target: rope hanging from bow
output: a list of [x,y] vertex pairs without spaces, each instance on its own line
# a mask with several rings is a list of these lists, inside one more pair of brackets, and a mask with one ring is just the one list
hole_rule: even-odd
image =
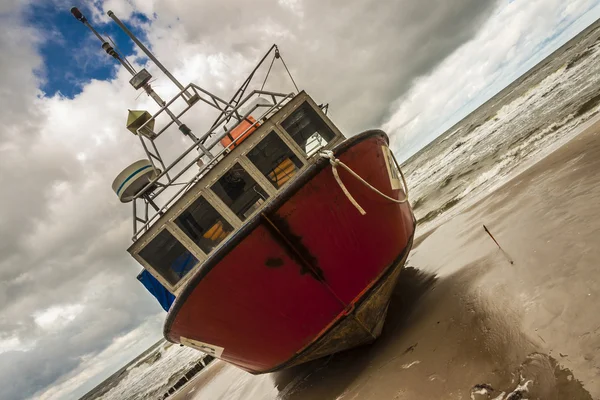
[[335,179],[345,195],[348,199],[363,216],[367,213],[350,193],[340,178],[338,171],[338,167],[341,167],[350,173],[354,177],[371,190],[387,200],[388,200],[397,204],[401,204],[408,201],[408,187],[401,169],[395,157],[391,151],[390,153],[399,172],[402,179],[403,188],[405,195],[403,199],[399,200],[386,195],[365,180],[344,163],[335,157],[333,151],[329,150],[322,150],[318,155],[322,157],[328,159],[332,167],[332,171]]

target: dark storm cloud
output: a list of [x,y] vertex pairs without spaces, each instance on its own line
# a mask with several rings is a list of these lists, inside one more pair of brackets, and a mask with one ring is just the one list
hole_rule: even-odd
[[46,333],[36,344],[33,355],[29,352],[15,351],[4,353],[0,356],[0,371],[10,375],[12,379],[2,378],[3,383],[0,387],[0,398],[5,399],[27,398],[77,367],[82,361],[82,356],[96,353],[110,344],[114,337],[124,334],[140,325],[144,319],[156,311],[155,307],[150,307],[149,303],[135,293],[124,293],[117,290],[110,290],[102,303],[89,305],[84,313],[67,326],[68,336],[63,332],[56,332]]
[[497,2],[493,0],[463,0],[444,2],[436,0],[372,1],[347,1],[341,0],[325,2],[316,0],[279,2],[279,6],[271,1],[253,1],[251,6],[242,8],[233,3],[223,8],[219,2],[204,8],[202,13],[194,12],[195,4],[180,2],[172,4],[164,2],[157,6],[158,15],[180,15],[185,41],[205,43],[215,51],[227,53],[238,52],[246,58],[255,59],[272,42],[278,43],[299,83],[318,99],[329,102],[341,124],[353,132],[379,125],[389,112],[392,102],[402,95],[416,78],[427,74],[459,46],[471,38],[490,13]]
[[[0,43],[0,60],[0,184],[3,190],[0,200],[0,343],[13,343],[11,350],[0,353],[0,399],[21,399],[55,383],[81,365],[83,357],[93,355],[107,347],[115,337],[133,329],[160,309],[135,280],[139,267],[125,253],[130,234],[130,209],[119,204],[109,186],[118,169],[140,156],[131,150],[136,143],[122,128],[125,109],[135,104],[136,93],[126,88],[126,75],[119,75],[118,82],[92,82],[74,100],[38,98],[40,59],[36,50],[40,34],[22,26],[16,4],[2,8]],[[222,53],[227,60],[238,60],[243,68],[226,70],[224,75],[200,84],[216,87],[230,76],[238,79],[273,41],[279,44],[299,83],[318,100],[331,102],[335,120],[351,134],[366,128],[378,126],[389,111],[392,102],[402,96],[414,80],[432,70],[461,44],[470,39],[493,9],[495,1],[470,0],[442,1],[427,0],[383,1],[278,1],[212,2],[200,6],[195,2],[157,2],[154,10],[159,16],[149,37],[155,50],[174,69],[190,71],[186,63],[168,59],[177,46],[199,47],[208,54]],[[41,326],[35,319],[52,307],[67,307],[77,305],[82,311],[56,329]],[[232,87],[225,82],[223,92]]]

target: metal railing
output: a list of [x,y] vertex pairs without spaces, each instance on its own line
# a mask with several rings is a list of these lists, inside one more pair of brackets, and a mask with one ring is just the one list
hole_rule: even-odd
[[[234,148],[237,142],[243,139],[247,132],[261,124],[281,108],[294,97],[294,93],[285,94],[262,90],[254,90],[234,104],[230,103],[192,83],[182,89],[147,121],[137,129],[138,136],[149,159],[158,175],[133,198],[133,235],[132,240],[136,240],[190,188],[215,166],[230,149]],[[155,142],[175,123],[181,132],[192,139],[193,143],[168,165],[161,155]],[[207,104],[220,112],[219,117],[205,133],[198,137],[180,120],[193,106],[201,103]],[[222,139],[231,134],[237,123],[227,129],[226,124],[232,119],[238,123],[245,121],[252,122],[237,138],[232,138],[231,142],[216,154],[211,153]],[[155,132],[150,128],[162,113],[168,114],[171,120]],[[176,115],[168,108],[181,97],[188,104]],[[190,177],[184,175],[205,158],[209,160],[200,166],[198,171]],[[263,100],[264,104],[255,104],[242,114],[242,108],[258,97]],[[168,189],[176,186],[182,186],[175,193],[168,197],[162,194]],[[259,109],[264,109],[258,118],[253,122],[248,117]],[[144,208],[142,218],[138,214],[138,201],[143,201]],[[195,148],[199,153],[186,163],[186,158]],[[162,204],[158,205],[159,199]]]

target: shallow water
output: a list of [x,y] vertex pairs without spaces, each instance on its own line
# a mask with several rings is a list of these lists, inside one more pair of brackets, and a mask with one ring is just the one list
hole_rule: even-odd
[[600,30],[593,27],[574,43],[558,51],[530,74],[509,87],[405,163],[404,168],[411,192],[411,196],[417,218],[424,224],[453,208],[463,200],[472,201],[500,186],[535,160],[547,154],[567,141],[576,133],[576,129],[597,113],[600,105]]
[[95,399],[99,400],[132,399],[155,399],[162,395],[189,370],[202,359],[203,355],[195,350],[168,343],[164,341],[130,364],[119,374],[110,378],[97,388],[82,398],[82,400],[88,400]]

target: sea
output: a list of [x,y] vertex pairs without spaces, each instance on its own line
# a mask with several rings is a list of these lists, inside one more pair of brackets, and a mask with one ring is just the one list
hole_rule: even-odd
[[[418,231],[422,233],[442,223],[488,194],[568,141],[590,122],[600,111],[600,22],[596,22],[416,154],[403,163],[403,171],[410,189],[410,197],[418,223]],[[202,359],[203,354],[197,351],[160,341],[81,399],[88,400],[95,399],[110,400],[161,398],[188,371]]]
[[203,361],[205,354],[193,349],[181,346],[161,340],[146,351],[84,396],[79,400],[91,400],[162,399],[181,378],[199,363]]
[[422,233],[433,225],[439,225],[469,205],[474,203],[570,140],[584,128],[586,124],[598,114],[600,103],[600,22],[596,22],[503,90],[468,116],[409,159],[403,164],[403,171],[410,189],[410,199]]

